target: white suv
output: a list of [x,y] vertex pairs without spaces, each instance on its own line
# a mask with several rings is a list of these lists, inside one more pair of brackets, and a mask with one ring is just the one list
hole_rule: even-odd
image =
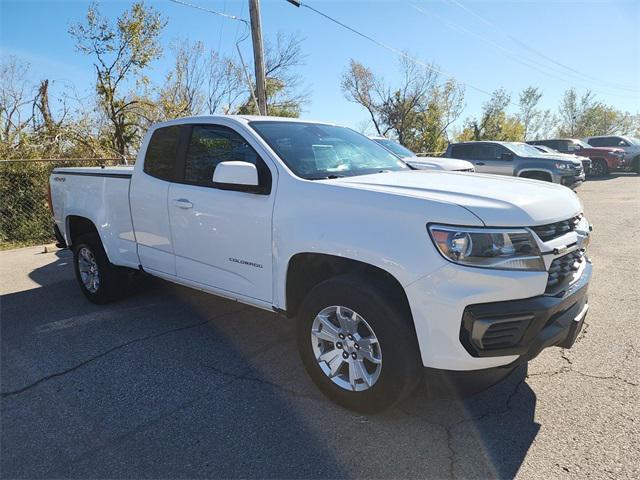
[[615,147],[622,148],[625,152],[625,156],[628,161],[632,171],[640,174],[640,139],[630,136],[595,136],[584,139],[588,144],[594,147]]

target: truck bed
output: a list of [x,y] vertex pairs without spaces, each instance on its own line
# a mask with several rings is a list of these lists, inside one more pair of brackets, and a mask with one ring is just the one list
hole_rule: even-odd
[[69,245],[73,244],[73,236],[79,232],[73,232],[73,217],[81,217],[91,219],[99,231],[106,253],[114,264],[137,268],[139,264],[134,232],[129,205],[129,188],[134,166],[118,166],[116,167],[71,167],[54,169],[50,177],[51,197],[55,223]]

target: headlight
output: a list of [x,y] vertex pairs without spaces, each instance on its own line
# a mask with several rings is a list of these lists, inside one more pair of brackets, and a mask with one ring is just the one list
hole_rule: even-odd
[[531,233],[524,229],[495,229],[454,227],[438,225],[429,225],[428,229],[434,243],[439,251],[447,260],[462,265],[485,268],[512,270],[523,270],[546,271],[545,266],[536,242]]
[[572,164],[570,163],[560,162],[556,162],[554,165],[556,169],[565,170],[569,170],[572,168]]

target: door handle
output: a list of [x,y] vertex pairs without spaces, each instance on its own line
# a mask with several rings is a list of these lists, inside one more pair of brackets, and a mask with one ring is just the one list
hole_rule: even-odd
[[475,162],[476,165],[480,165],[481,166],[486,164],[483,162]]
[[173,202],[174,206],[184,209],[189,209],[193,207],[193,205],[189,200],[182,198],[180,199],[174,199]]

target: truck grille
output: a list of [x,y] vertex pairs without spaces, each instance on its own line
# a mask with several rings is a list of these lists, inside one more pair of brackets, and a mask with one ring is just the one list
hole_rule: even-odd
[[574,274],[579,270],[581,266],[586,260],[585,249],[579,249],[555,259],[551,264],[549,270],[549,274],[545,293],[555,293],[560,291],[574,280]]
[[544,242],[561,236],[568,232],[575,230],[583,216],[582,212],[581,214],[566,220],[545,225],[533,227],[531,228]]

